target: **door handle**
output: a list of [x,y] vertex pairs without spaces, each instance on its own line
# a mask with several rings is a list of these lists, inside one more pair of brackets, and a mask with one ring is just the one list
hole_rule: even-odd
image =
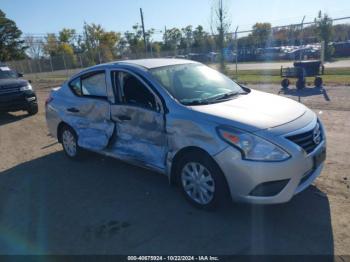
[[117,118],[121,121],[130,121],[131,119],[131,117],[124,115],[120,115],[122,116],[117,116]]
[[73,107],[74,108],[68,108],[67,111],[69,112],[76,113],[80,112],[78,109]]

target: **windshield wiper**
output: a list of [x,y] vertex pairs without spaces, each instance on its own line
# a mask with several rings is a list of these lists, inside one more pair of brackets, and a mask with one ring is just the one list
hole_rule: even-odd
[[208,101],[204,100],[191,100],[193,101],[180,102],[184,105],[204,105],[208,104]]
[[213,101],[225,100],[235,96],[239,94],[240,94],[240,92],[234,91],[233,92],[229,92],[221,95],[216,96],[211,98],[210,100]]
[[234,91],[233,92],[229,92],[224,94],[221,94],[216,96],[210,97],[206,99],[198,100],[199,99],[183,102],[182,103],[182,104],[187,105],[203,105],[208,104],[222,100],[226,100],[232,97],[240,94],[244,94],[245,93]]

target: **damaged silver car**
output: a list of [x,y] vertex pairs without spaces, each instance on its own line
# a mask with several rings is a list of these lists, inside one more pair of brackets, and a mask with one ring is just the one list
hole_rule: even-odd
[[220,73],[200,63],[178,59],[146,59],[114,62],[89,68],[74,76],[60,87],[53,90],[46,102],[46,115],[49,131],[63,146],[64,151],[69,158],[78,158],[84,150],[90,150],[148,168],[166,175],[171,183],[178,184],[186,198],[197,207],[210,208],[215,206],[225,197],[229,196],[235,201],[263,204],[270,204],[287,202],[296,194],[308,187],[322,171],[326,154],[326,139],[324,127],[316,114],[303,105],[289,99],[243,87]]

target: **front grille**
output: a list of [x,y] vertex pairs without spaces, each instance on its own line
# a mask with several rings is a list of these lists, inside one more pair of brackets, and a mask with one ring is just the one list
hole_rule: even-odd
[[20,92],[20,87],[12,87],[10,88],[0,88],[0,95],[3,95],[16,93]]
[[323,136],[321,128],[319,123],[317,123],[314,129],[311,130],[307,132],[291,136],[285,137],[288,139],[298,145],[305,150],[308,154],[314,151],[317,146],[322,142],[323,138]]

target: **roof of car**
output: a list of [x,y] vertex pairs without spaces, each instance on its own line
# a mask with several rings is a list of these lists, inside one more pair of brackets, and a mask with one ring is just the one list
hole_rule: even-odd
[[165,58],[155,58],[151,59],[145,59],[129,60],[119,61],[115,63],[118,64],[124,64],[135,65],[143,67],[149,69],[167,66],[183,64],[187,64],[191,63],[192,64],[197,63],[197,62],[190,60],[183,59]]
[[188,64],[198,64],[198,62],[191,60],[182,59],[168,58],[152,58],[150,59],[145,59],[127,60],[115,61],[103,64],[96,65],[85,69],[78,73],[73,76],[72,78],[76,77],[78,75],[85,73],[89,71],[98,69],[103,68],[107,66],[128,65],[135,66],[147,69],[159,68],[160,67],[175,65]]
[[168,58],[147,58],[149,59],[144,59],[126,60],[116,61],[104,64],[93,66],[87,69],[92,69],[106,66],[106,65],[110,66],[117,65],[133,65],[149,69],[166,66],[176,65],[191,64],[197,64],[199,63],[191,60],[182,59]]

